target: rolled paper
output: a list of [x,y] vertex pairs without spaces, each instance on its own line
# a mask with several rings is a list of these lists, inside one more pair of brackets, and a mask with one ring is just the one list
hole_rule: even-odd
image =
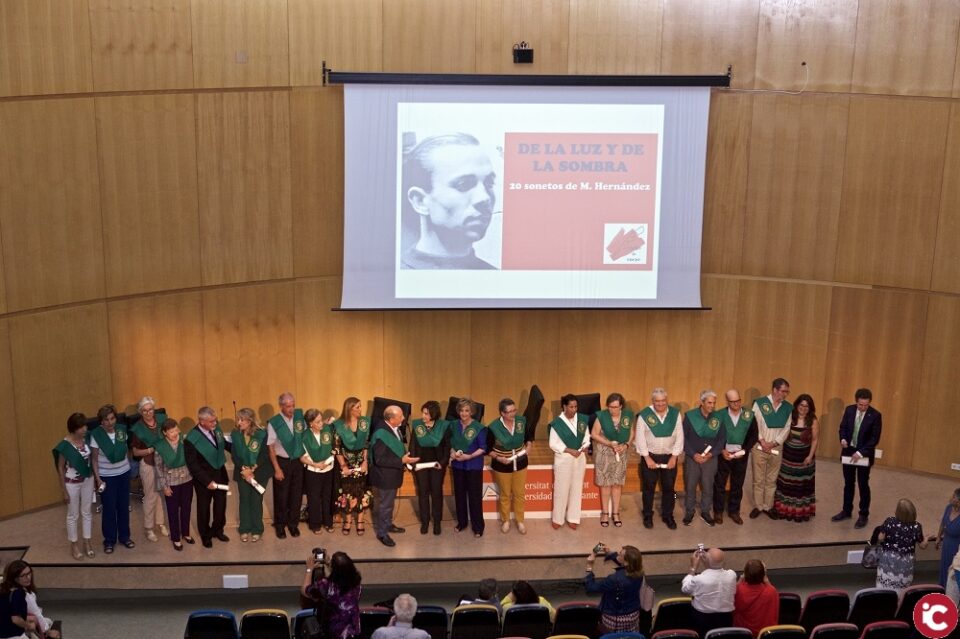
[[659,464],[658,463],[657,468],[662,469],[668,469],[668,464]]
[[421,462],[423,463],[411,464],[406,464],[407,469],[415,472],[427,469],[440,469],[441,465],[437,462]]
[[519,457],[524,456],[527,454],[526,449],[522,449],[507,459],[508,462],[512,462],[516,461]]
[[733,459],[734,458],[739,458],[743,457],[746,453],[746,451],[742,449],[732,454]]
[[780,454],[779,450],[775,449],[771,449],[771,453],[775,455],[780,455]]
[[215,489],[227,492],[229,493],[229,485],[216,483],[218,484],[215,485]]
[[260,484],[252,477],[247,481],[259,494],[263,495],[266,489]]
[[712,449],[712,445],[707,445],[702,454],[705,455],[709,453]]
[[620,462],[621,458],[620,459],[620,454],[617,452],[615,452],[615,458],[618,463]]
[[98,493],[102,493],[105,491],[106,487],[106,483],[103,481],[101,481],[98,486],[97,489]]

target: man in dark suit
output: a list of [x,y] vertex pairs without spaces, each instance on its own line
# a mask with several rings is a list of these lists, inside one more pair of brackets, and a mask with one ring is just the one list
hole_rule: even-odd
[[[229,447],[217,422],[217,416],[213,409],[205,406],[198,410],[198,425],[185,437],[184,450],[187,466],[192,476],[197,499],[197,527],[204,547],[212,548],[212,537],[226,543],[230,539],[224,534],[226,501],[227,492],[217,487],[228,485],[229,479],[225,466],[226,458],[225,452]],[[211,521],[211,501],[213,508]]]
[[863,528],[867,525],[871,495],[869,485],[870,470],[875,460],[875,449],[880,440],[882,427],[882,414],[871,406],[872,394],[869,389],[861,388],[855,392],[855,404],[846,407],[839,428],[839,433],[842,455],[851,457],[854,462],[864,458],[868,459],[868,465],[844,464],[842,469],[844,478],[843,507],[839,513],[832,517],[832,521],[841,521],[852,517],[855,484],[860,493],[858,517],[854,528]]
[[369,472],[370,483],[373,487],[374,501],[374,526],[377,539],[386,546],[391,547],[395,546],[395,541],[390,537],[390,533],[402,533],[406,530],[393,524],[393,510],[397,492],[403,481],[404,464],[415,463],[420,459],[407,455],[400,433],[400,427],[405,417],[400,406],[392,405],[386,408],[383,414],[385,425],[374,432],[371,441],[372,462]]

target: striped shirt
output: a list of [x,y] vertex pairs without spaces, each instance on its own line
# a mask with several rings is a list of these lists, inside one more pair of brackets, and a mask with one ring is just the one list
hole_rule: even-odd
[[[118,463],[113,463],[108,460],[106,455],[98,454],[98,468],[100,477],[113,477],[121,475],[130,470],[130,465],[129,461],[126,457]],[[100,449],[96,438],[90,438],[90,447]],[[111,440],[115,442],[116,430],[112,433],[106,433]]]

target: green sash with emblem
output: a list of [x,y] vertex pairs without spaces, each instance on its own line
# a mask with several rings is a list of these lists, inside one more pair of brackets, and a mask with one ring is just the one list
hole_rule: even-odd
[[272,427],[277,437],[290,459],[299,459],[304,453],[304,449],[302,441],[303,435],[306,428],[302,410],[295,408],[292,423],[293,432],[290,430],[281,414],[274,415],[268,422]]
[[334,427],[344,446],[349,451],[356,452],[366,448],[369,436],[370,425],[368,417],[360,416],[357,422],[357,430],[355,434],[343,421],[339,419],[334,422]]
[[199,432],[201,427],[197,425],[186,437],[186,441],[190,442],[204,458],[213,469],[219,469],[223,467],[225,463],[225,447],[224,436],[218,424],[213,431],[217,444],[216,448],[205,435]]
[[451,422],[450,426],[452,435],[451,440],[452,445],[455,451],[465,452],[470,446],[484,427],[474,420],[468,425],[464,429],[462,433],[460,431],[460,422]]
[[740,417],[735,425],[728,412],[726,408],[715,411],[714,416],[719,418],[726,429],[727,443],[730,444],[743,445],[748,431],[753,420],[753,415],[751,411],[746,409],[742,410]]
[[266,430],[256,429],[248,442],[247,438],[240,429],[234,429],[232,436],[232,444],[231,451],[235,466],[245,467],[252,467],[257,465],[257,460],[266,441],[267,435]]
[[775,410],[768,396],[759,397],[755,402],[764,418],[764,422],[768,428],[782,428],[787,425],[789,419],[793,408],[792,404],[786,401],[781,402],[779,409]]
[[373,450],[374,444],[378,441],[382,441],[398,458],[402,458],[405,454],[405,449],[403,444],[398,435],[395,435],[392,429],[388,426],[378,428],[371,438],[370,442],[371,454],[371,459],[375,462]]
[[155,412],[155,428],[152,430],[146,426],[142,419],[136,422],[131,429],[132,434],[136,435],[147,448],[155,448],[159,441],[164,439],[161,428],[162,424],[166,421],[167,417],[164,412]]
[[714,439],[716,436],[721,424],[720,418],[713,414],[707,417],[704,417],[699,407],[687,412],[685,415],[692,425],[695,432],[703,439]]
[[616,443],[625,443],[629,440],[630,434],[630,428],[633,422],[633,413],[626,409],[622,409],[618,424],[614,424],[612,416],[608,410],[604,409],[597,413],[597,417],[600,422],[602,430],[606,438]]
[[513,450],[523,447],[524,443],[526,428],[526,421],[524,416],[515,416],[514,433],[510,433],[500,418],[493,421],[487,426],[493,434],[498,443],[502,446],[504,450]]
[[165,437],[162,437],[153,447],[168,468],[178,468],[186,465],[184,447],[180,438],[178,435],[177,447],[175,451],[171,445]]
[[127,457],[128,436],[125,427],[117,424],[114,428],[115,440],[111,440],[109,436],[103,427],[98,427],[94,429],[92,437],[97,443],[101,451],[111,463],[118,463]]
[[52,450],[55,467],[58,463],[59,456],[63,456],[72,468],[76,470],[79,476],[86,478],[92,476],[92,469],[90,464],[83,457],[73,444],[65,439],[59,442]]
[[676,407],[668,406],[667,413],[665,419],[661,422],[658,415],[651,406],[648,406],[639,413],[640,418],[652,432],[654,436],[659,438],[671,436],[675,430],[679,411]]
[[588,418],[585,414],[576,413],[576,432],[572,431],[567,423],[559,416],[550,422],[548,426],[548,435],[551,428],[556,432],[566,447],[575,450],[580,450],[583,445],[583,439],[588,427]]
[[417,419],[412,422],[412,428],[414,435],[421,446],[425,448],[434,448],[440,445],[442,441],[449,424],[448,422],[441,420],[436,420],[432,428],[427,428],[423,419]]
[[[312,430],[308,429],[304,434],[302,440],[304,448],[312,461],[317,463],[326,461],[331,456],[333,448],[333,428],[328,424],[323,424],[320,429],[319,435],[320,439],[319,444]],[[322,419],[318,415],[318,419]]]

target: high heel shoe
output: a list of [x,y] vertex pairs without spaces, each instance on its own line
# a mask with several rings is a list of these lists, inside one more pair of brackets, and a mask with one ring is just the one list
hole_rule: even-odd
[[601,511],[600,522],[600,526],[605,528],[609,526],[608,513]]
[[80,550],[78,542],[71,542],[71,553],[74,559],[79,561],[83,559],[83,555]]
[[619,517],[619,513],[611,513],[611,517],[613,525],[618,528],[622,526],[622,522]]
[[92,543],[90,539],[86,538],[83,541],[83,550],[85,555],[89,558],[95,558],[95,553],[92,547]]

